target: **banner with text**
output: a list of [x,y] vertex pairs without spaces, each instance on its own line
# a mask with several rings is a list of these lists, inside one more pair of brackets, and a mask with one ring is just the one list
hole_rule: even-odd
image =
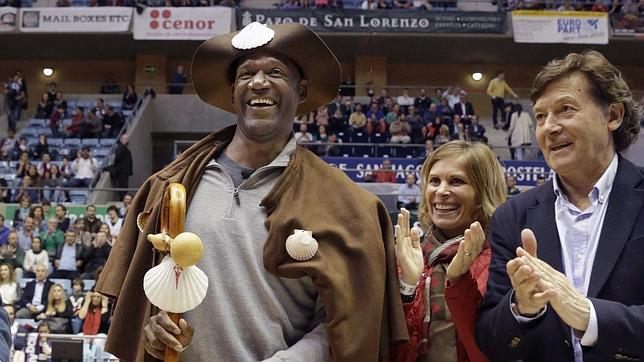
[[160,8],[146,8],[141,15],[135,15],[133,29],[134,39],[141,40],[204,40],[216,35],[230,32],[232,28],[233,9],[228,7],[214,7]]
[[305,9],[289,10],[267,9],[240,9],[236,11],[237,28],[240,29],[252,22],[256,21],[266,24],[273,24],[298,22],[306,25],[317,32],[366,32],[429,33],[506,33],[506,13],[470,12],[430,12],[418,10],[368,10],[346,9]]
[[512,12],[512,24],[515,43],[564,43],[587,44],[608,44],[609,38],[609,34],[608,17],[607,13],[597,12],[568,12],[519,10]]
[[623,14],[621,13],[617,14],[613,13],[615,14],[611,14],[611,22],[614,32],[614,36],[629,36],[644,37],[644,14],[637,15],[633,14]]
[[45,8],[25,8],[21,10],[20,29],[21,32],[53,32],[66,33],[125,32],[129,31],[132,14],[132,8],[124,7],[70,7],[64,8],[49,7]]
[[5,7],[0,7],[0,32],[10,32],[15,31],[17,27],[18,9],[13,7],[3,6]]
[[[534,160],[532,161],[526,161],[504,160],[502,162],[504,173],[514,175],[519,186],[535,186],[538,177],[543,176],[547,181],[551,178],[553,173],[545,161]],[[384,158],[337,157],[321,157],[324,161],[344,171],[353,181],[360,182],[364,182],[366,176],[380,169]],[[416,158],[389,158],[392,168],[396,173],[396,179],[398,183],[405,182],[405,174],[411,172],[415,172],[418,178],[424,160]]]

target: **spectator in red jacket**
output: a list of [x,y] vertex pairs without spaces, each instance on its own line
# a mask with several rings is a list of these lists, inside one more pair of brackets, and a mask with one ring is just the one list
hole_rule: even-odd
[[486,145],[459,141],[453,141],[433,151],[422,167],[422,196],[419,219],[425,233],[421,243],[420,232],[417,228],[410,229],[410,213],[405,209],[401,209],[396,227],[396,253],[400,269],[399,275],[409,334],[410,342],[394,350],[391,358],[395,361],[416,361],[421,355],[433,360],[484,361],[488,360],[476,345],[474,331],[478,307],[486,288],[491,253],[486,237],[492,213],[505,199],[505,188],[502,170],[493,152]]

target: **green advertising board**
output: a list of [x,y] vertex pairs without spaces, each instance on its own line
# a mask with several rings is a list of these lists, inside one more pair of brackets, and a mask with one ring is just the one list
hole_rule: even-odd
[[[84,217],[86,210],[86,205],[65,204],[67,211],[68,217],[73,220],[79,217]],[[13,219],[15,212],[19,207],[19,204],[0,204],[0,213],[5,216],[5,220],[9,221]],[[104,222],[107,220],[107,208],[111,205],[95,205],[97,218]],[[52,205],[50,212],[49,217],[53,217],[55,212],[55,206]]]

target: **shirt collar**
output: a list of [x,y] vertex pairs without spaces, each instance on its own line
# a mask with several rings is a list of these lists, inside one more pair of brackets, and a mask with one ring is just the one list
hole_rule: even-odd
[[[292,155],[296,151],[297,143],[292,133],[291,137],[282,150],[276,157],[276,158],[267,165],[262,167],[286,167],[288,164]],[[215,165],[219,165],[214,158],[209,161],[208,166]]]
[[[614,181],[616,176],[618,161],[617,153],[615,153],[608,167],[593,187],[588,196],[592,204],[596,204],[597,201],[603,203],[607,201]],[[553,177],[553,188],[559,202],[570,202],[559,184],[558,176]]]

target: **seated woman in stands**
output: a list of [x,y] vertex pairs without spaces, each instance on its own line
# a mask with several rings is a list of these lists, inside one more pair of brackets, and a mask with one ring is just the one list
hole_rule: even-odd
[[49,102],[49,95],[48,93],[44,93],[39,103],[38,102],[35,118],[42,119],[49,119],[53,110],[53,102]]
[[63,177],[57,165],[52,164],[49,170],[45,172],[43,185],[44,187],[43,194],[43,198],[52,202],[56,203],[65,202],[65,195],[63,190],[61,189],[66,180]]
[[19,285],[16,281],[14,270],[12,265],[6,264],[0,264],[0,296],[3,304],[7,305],[10,304],[14,304],[20,300],[20,293],[21,291]]
[[85,117],[83,111],[81,107],[76,107],[73,112],[72,116],[72,120],[70,125],[66,127],[66,134],[70,137],[81,137],[83,132],[87,127]]
[[71,319],[73,316],[73,308],[72,304],[68,299],[64,288],[59,284],[54,284],[49,290],[47,307],[44,312],[41,313],[36,316],[36,320],[49,320],[51,324],[53,320],[58,325],[56,328],[52,328],[55,333],[68,333],[71,331],[70,327]]
[[109,319],[110,317],[108,307],[108,298],[97,292],[90,291],[85,296],[83,305],[78,313],[78,317],[83,320],[82,333],[86,335],[95,335],[101,333],[107,334],[109,327]]
[[29,217],[31,210],[32,199],[28,194],[24,193],[21,195],[16,195],[12,202],[16,202],[16,200],[19,200],[20,206],[15,211],[13,221],[13,225],[15,229],[19,228],[27,217]]
[[29,197],[30,201],[36,203],[40,202],[40,199],[38,190],[34,189],[35,186],[33,185],[32,178],[28,175],[23,177],[18,189],[16,193],[14,198],[14,202],[17,202],[18,200],[22,200],[24,196]]
[[392,361],[414,361],[420,357],[438,361],[486,361],[486,358],[476,345],[474,332],[478,308],[486,289],[491,252],[487,239],[492,214],[499,205],[505,201],[506,195],[503,173],[494,153],[486,145],[461,141],[452,141],[433,151],[422,167],[421,173],[422,196],[419,218],[425,233],[421,243],[420,231],[416,228],[410,229],[410,212],[401,208],[396,227],[396,253],[400,270],[401,294],[405,310],[410,342],[395,349]]
[[133,83],[128,83],[126,91],[123,95],[122,101],[122,105],[121,109],[124,110],[130,110],[134,109],[135,106],[137,101],[138,101],[138,97],[135,91],[135,87]]

